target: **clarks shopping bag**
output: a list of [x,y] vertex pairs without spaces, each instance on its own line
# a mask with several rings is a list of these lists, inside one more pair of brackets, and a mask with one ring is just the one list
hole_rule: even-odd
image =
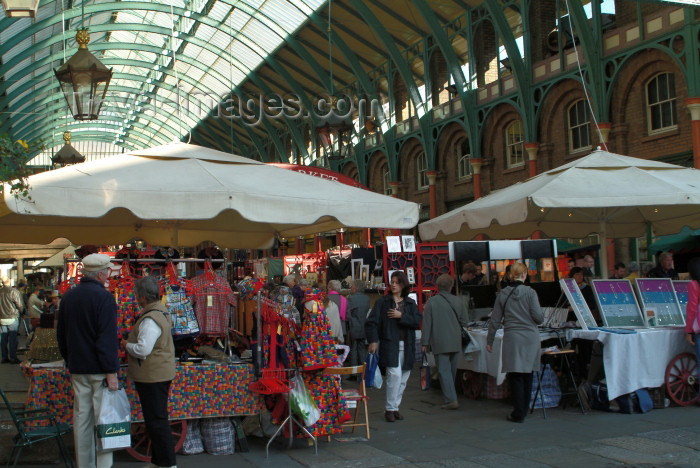
[[130,428],[130,405],[125,390],[121,388],[115,391],[110,391],[105,385],[99,389],[100,394],[98,397],[99,405],[97,409],[96,428],[98,443],[98,449],[104,451],[116,450],[126,448],[131,446]]

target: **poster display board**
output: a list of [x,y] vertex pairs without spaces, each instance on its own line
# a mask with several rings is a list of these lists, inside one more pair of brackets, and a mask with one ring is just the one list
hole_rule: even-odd
[[646,327],[646,321],[643,317],[640,309],[632,286],[629,280],[593,280],[593,288],[602,318],[605,326],[613,328],[631,328]]
[[561,288],[568,300],[578,320],[580,326],[585,330],[597,328],[597,324],[582,294],[580,289],[573,278],[565,278],[559,280]]
[[636,284],[642,309],[647,320],[648,326],[684,326],[685,322],[684,315],[677,300],[671,279],[666,278],[636,278]]
[[675,294],[682,311],[685,311],[688,300],[688,288],[690,281],[680,281],[676,280],[672,282]]

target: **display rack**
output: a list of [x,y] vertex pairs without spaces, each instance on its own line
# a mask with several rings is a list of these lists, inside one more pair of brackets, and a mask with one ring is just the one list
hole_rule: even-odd
[[603,321],[606,327],[625,328],[635,328],[646,327],[647,323],[641,312],[633,289],[629,280],[604,280],[594,279],[592,285]]
[[[256,317],[257,321],[256,364],[256,380],[249,385],[249,391],[264,395],[282,395],[288,403],[288,414],[266,444],[266,457],[269,457],[269,446],[287,426],[289,438],[288,448],[292,448],[294,437],[294,426],[298,427],[301,431],[313,441],[316,456],[318,452],[317,440],[300,421],[294,417],[289,400],[289,395],[293,385],[291,378],[299,371],[295,368],[283,367],[277,361],[277,341],[278,331],[283,327],[294,327],[294,324],[277,309],[280,305],[263,298],[262,294],[258,291]],[[267,349],[262,348],[267,339],[269,339]],[[264,358],[266,354],[270,356],[266,363]]]
[[640,303],[650,326],[685,326],[685,318],[678,301],[671,279],[665,278],[637,278],[635,282],[639,296]]

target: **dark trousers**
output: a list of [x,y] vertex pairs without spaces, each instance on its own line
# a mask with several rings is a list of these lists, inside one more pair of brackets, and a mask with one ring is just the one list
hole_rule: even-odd
[[345,365],[355,366],[364,364],[367,358],[368,351],[367,350],[368,345],[367,345],[365,340],[351,340],[349,356],[345,361],[350,363]]
[[165,382],[147,383],[135,382],[135,386],[138,393],[143,412],[144,419],[146,427],[151,443],[152,458],[150,462],[160,467],[170,467],[176,465],[176,460],[174,448],[174,440],[170,426],[167,409],[170,381]]
[[529,407],[532,389],[533,377],[533,373],[518,373],[510,372],[507,376],[510,383],[514,409],[512,414],[512,418],[518,420],[522,420],[526,417]]

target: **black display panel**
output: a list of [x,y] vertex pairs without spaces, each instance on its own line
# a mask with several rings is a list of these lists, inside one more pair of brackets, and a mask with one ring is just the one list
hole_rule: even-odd
[[456,264],[459,264],[463,262],[471,261],[475,263],[479,263],[487,261],[490,259],[489,254],[489,245],[488,241],[463,241],[461,242],[454,242],[453,245],[454,259]]
[[555,257],[553,240],[549,239],[541,239],[537,240],[524,240],[521,242],[522,256],[523,259],[530,259],[551,258]]

